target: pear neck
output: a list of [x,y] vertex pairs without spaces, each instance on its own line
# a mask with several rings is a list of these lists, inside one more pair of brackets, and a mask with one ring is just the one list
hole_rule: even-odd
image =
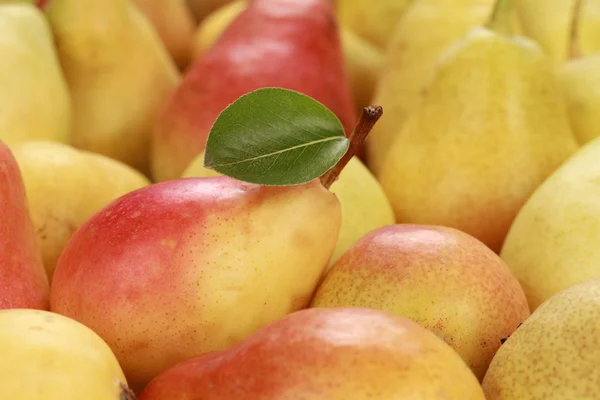
[[511,0],[496,0],[492,13],[489,19],[485,25],[485,27],[495,32],[503,35],[510,36],[514,34],[512,20],[512,5]]

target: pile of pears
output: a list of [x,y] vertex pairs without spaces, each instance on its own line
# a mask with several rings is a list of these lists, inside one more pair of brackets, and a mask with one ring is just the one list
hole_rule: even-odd
[[78,0],[0,0],[0,372],[0,398],[30,400],[404,400],[583,400],[600,399],[600,261],[600,215],[600,0]]

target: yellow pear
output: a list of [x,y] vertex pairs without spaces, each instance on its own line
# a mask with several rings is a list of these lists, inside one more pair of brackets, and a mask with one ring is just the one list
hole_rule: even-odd
[[[331,258],[330,265],[334,263],[347,249],[363,236],[374,229],[395,223],[395,217],[389,201],[378,182],[360,159],[355,156],[348,163],[342,171],[337,181],[332,184],[329,190],[337,196],[340,203],[342,212],[342,220],[339,235],[334,252]],[[204,167],[204,153],[201,153],[188,167],[181,177],[207,177],[220,176],[218,172]]]
[[380,50],[385,51],[390,37],[390,33],[401,19],[404,13],[410,6],[414,2],[419,0],[379,0],[375,1],[351,0],[335,0],[338,16],[342,24]]
[[558,0],[554,1],[542,0],[514,0],[515,6],[519,14],[523,31],[527,36],[535,40],[551,57],[558,66],[569,57],[569,41],[572,34],[571,29],[573,19],[578,20],[576,33],[582,55],[588,55],[600,51],[600,0]]
[[72,143],[75,147],[105,155],[128,164],[144,172],[148,171],[151,130],[158,112],[179,81],[179,73],[155,30],[143,13],[129,0],[110,0],[99,2],[83,2],[79,0],[51,0],[44,10],[51,24],[60,58],[70,89],[73,101],[74,125]]
[[366,142],[367,164],[378,178],[386,157],[405,122],[419,102],[421,94],[429,82],[436,63],[444,51],[461,38],[472,28],[484,22],[489,16],[494,0],[416,0],[408,9],[394,30],[387,50],[386,57],[375,91],[373,103],[384,107],[385,114],[374,128]]
[[128,387],[122,370],[115,356],[107,344],[92,330],[80,323],[58,314],[46,311],[27,309],[0,310],[0,372],[0,398],[18,400],[73,400],[77,399],[98,400],[134,400],[134,394]]
[[68,143],[71,125],[71,106],[68,88],[61,70],[53,42],[51,31],[43,15],[36,6],[28,4],[1,4],[0,9],[0,139],[7,144],[30,140],[49,140]]
[[571,125],[574,132],[579,142],[583,144],[588,142],[600,135],[600,53],[570,60],[558,67],[557,75],[562,87],[568,109]]
[[37,242],[42,254],[43,261],[50,280],[58,259],[63,249],[75,231],[97,211],[118,197],[151,183],[143,175],[125,164],[98,154],[78,150],[67,145],[50,142],[37,142],[31,141],[13,146],[12,150],[22,173],[33,223],[35,227]]
[[185,0],[132,0],[152,23],[170,54],[180,69],[184,69],[189,60],[190,52],[190,45],[192,40],[195,27],[195,22]]
[[600,276],[600,247],[596,244],[600,234],[600,187],[598,183],[600,179],[600,137],[585,145],[539,186],[518,214],[507,236],[501,255],[518,278],[525,291],[532,310],[557,292],[588,279]]
[[445,52],[435,70],[434,77],[420,106],[412,115],[391,148],[380,175],[380,181],[392,204],[398,221],[409,223],[443,225],[461,230],[479,239],[495,251],[499,251],[511,224],[519,210],[538,185],[577,149],[577,143],[569,126],[567,114],[551,61],[533,41],[503,32],[510,29],[510,21],[503,7],[507,0],[501,0],[487,26],[473,28],[463,39]]
[[584,399],[597,399],[600,392],[600,347],[597,340],[600,335],[600,279],[593,279],[578,284],[556,294],[546,301],[512,334],[495,355],[482,384],[487,400],[516,400],[539,399],[551,400]]
[[[384,62],[384,56],[381,51],[346,27],[341,25],[340,35],[346,67],[351,85],[352,96],[356,105],[356,109],[358,116],[363,108],[371,104],[378,77]],[[247,0],[237,0],[218,9],[204,19],[195,32],[192,48],[192,59],[196,59],[203,55],[214,43],[233,20],[246,8]]]

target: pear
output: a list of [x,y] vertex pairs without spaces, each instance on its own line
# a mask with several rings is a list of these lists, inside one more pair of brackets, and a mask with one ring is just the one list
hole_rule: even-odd
[[327,273],[312,299],[311,307],[340,307],[347,306],[375,308],[407,317],[441,337],[464,359],[478,379],[482,379],[489,364],[501,344],[501,340],[512,333],[530,314],[526,297],[516,278],[500,257],[475,238],[451,227],[399,224],[376,229],[364,236],[339,258]]
[[152,176],[157,182],[179,177],[185,169],[204,149],[210,128],[222,110],[242,95],[263,87],[278,87],[298,91],[322,103],[338,116],[349,136],[355,124],[356,114],[343,57],[338,28],[331,2],[327,0],[290,1],[286,0],[255,0],[231,23],[212,48],[187,71],[181,83],[170,98],[156,126],[152,150]]
[[460,41],[446,51],[435,69],[434,77],[421,104],[411,116],[391,148],[380,175],[380,181],[395,211],[397,221],[408,223],[440,225],[456,228],[477,238],[498,253],[518,211],[533,192],[562,162],[577,150],[578,145],[570,128],[565,106],[551,62],[538,45],[528,39],[510,35],[510,22],[504,0],[500,0],[487,25],[474,28]]
[[82,2],[78,0],[52,0],[45,6],[45,13],[52,27],[58,51],[73,101],[74,124],[71,144],[78,148],[102,154],[123,162],[147,174],[152,127],[159,111],[179,80],[178,71],[155,30],[143,13],[129,0],[111,0],[99,2]]
[[600,333],[600,279],[592,279],[573,286],[556,294],[544,302],[508,339],[499,350],[491,364],[482,384],[487,400],[503,400],[542,399],[552,400],[575,399],[595,399],[600,391],[600,348],[597,344]]
[[[354,100],[356,113],[360,114],[361,110],[371,104],[378,77],[384,62],[384,54],[370,43],[353,32],[341,23],[340,28],[340,36],[345,64],[351,85],[350,89]],[[237,0],[218,9],[203,20],[196,31],[192,47],[192,59],[197,59],[207,52],[233,20],[246,8],[247,0]]]
[[67,145],[50,142],[36,142],[32,141],[13,146],[12,150],[21,170],[26,190],[31,217],[35,228],[37,241],[48,276],[51,281],[58,257],[75,231],[97,211],[115,199],[127,193],[150,184],[147,178],[137,171],[127,165],[99,154],[78,150]]
[[36,246],[34,227],[29,212],[24,184],[18,165],[11,151],[4,143],[0,140],[0,309],[15,308],[48,309],[49,305],[49,285],[40,254]]
[[71,118],[71,105],[68,88],[60,67],[49,26],[40,10],[32,4],[0,4],[0,13],[0,89],[0,139],[9,145],[28,140],[49,140],[66,143],[70,140]]
[[185,0],[132,0],[152,23],[161,38],[169,53],[180,69],[184,69],[188,65],[190,54],[190,47],[192,40],[195,27],[195,22]]
[[0,399],[53,400],[59,399],[72,400],[79,399],[98,400],[135,400],[134,394],[128,389],[126,380],[116,358],[107,345],[97,334],[87,327],[73,320],[52,312],[27,309],[0,310],[0,349],[2,356],[0,360]]
[[[394,213],[388,200],[379,183],[358,157],[353,156],[340,174],[338,180],[331,185],[330,189],[337,197],[341,205],[342,215],[341,227],[335,249],[330,260],[330,265],[334,263],[346,250],[365,234],[377,228],[396,223]],[[183,178],[194,177],[206,177],[221,176],[218,172],[204,167],[204,151],[187,168],[182,175]]]
[[428,85],[437,62],[447,48],[464,37],[470,29],[483,23],[489,15],[495,0],[416,0],[408,9],[392,33],[385,60],[375,88],[373,102],[380,105],[386,109],[386,113],[374,128],[366,142],[367,165],[379,178],[388,153],[396,138],[407,120],[421,100],[422,94]]
[[336,0],[336,7],[341,23],[349,28],[352,32],[365,39],[371,44],[381,51],[385,51],[390,39],[390,33],[402,18],[404,14],[411,4],[419,0],[381,0],[370,2],[359,0]]
[[600,137],[585,145],[539,186],[520,211],[510,229],[500,254],[518,278],[527,295],[531,310],[535,309],[543,302],[558,292],[583,281],[600,276],[600,250],[596,241],[600,234],[600,222],[597,217],[600,212],[600,189],[597,183],[600,179],[600,166],[598,162],[600,155]]
[[600,51],[600,0],[566,0],[558,1],[536,0],[513,0],[515,7],[519,14],[524,34],[536,41],[552,59],[556,65],[560,65],[569,58],[569,44],[573,19],[578,20],[577,28],[578,45],[581,51],[581,55],[590,55]]
[[380,311],[361,308],[322,308],[297,311],[265,327],[243,342],[226,350],[186,360],[157,376],[139,396],[139,400],[171,400],[175,392],[178,400],[279,400],[290,399],[325,400],[408,399],[484,400],[484,396],[479,383],[457,354],[439,338],[408,319]]
[[244,339],[261,327],[289,313],[306,307],[332,255],[340,228],[341,212],[339,201],[317,180],[295,186],[262,186],[243,182],[224,176],[206,178],[177,179],[155,184],[123,196],[92,216],[74,235],[65,248],[55,270],[51,292],[52,310],[81,322],[93,329],[112,347],[133,389],[139,389],[159,373],[180,361],[209,351],[222,350]]

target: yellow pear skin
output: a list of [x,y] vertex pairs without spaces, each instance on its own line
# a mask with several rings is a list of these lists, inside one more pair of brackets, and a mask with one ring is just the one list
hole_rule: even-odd
[[[340,202],[342,213],[342,218],[340,230],[336,246],[331,258],[330,265],[334,263],[345,251],[364,235],[377,228],[395,223],[395,217],[389,201],[379,183],[358,157],[353,157],[341,172],[338,180],[331,185],[330,189],[336,196]],[[192,162],[184,172],[182,177],[207,177],[220,176],[218,172],[203,166],[204,160],[204,152]]]
[[151,184],[145,176],[125,164],[98,154],[78,150],[67,145],[51,142],[31,141],[14,145],[12,149],[22,174],[37,241],[48,276],[51,280],[58,259],[63,249],[75,231],[97,211],[115,199],[125,194]]
[[[582,55],[589,55],[600,51],[600,0],[560,0],[556,1],[540,0],[514,0],[514,5],[519,15],[524,34],[536,41],[552,59],[558,65],[567,60],[570,54],[573,21],[578,21],[575,34],[577,38],[577,45]],[[580,1],[580,7],[578,10],[575,4]]]
[[595,139],[583,147],[568,160],[554,173],[540,185],[520,211],[508,233],[501,255],[519,280],[527,295],[531,310],[535,309],[543,302],[558,292],[583,281],[600,276],[600,248],[597,244],[597,240],[600,236],[600,188],[597,184],[600,180],[600,139]]
[[494,358],[482,383],[487,400],[525,400],[534,399],[557,400],[576,399],[580,400],[597,399],[600,392],[600,347],[597,342],[600,335],[600,279],[592,279],[573,286],[553,296],[541,305],[508,339],[499,350]]
[[130,165],[146,174],[148,169],[151,132],[157,114],[180,78],[176,67],[155,30],[143,13],[130,0],[110,0],[99,2],[83,2],[79,0],[51,0],[44,10],[51,24],[60,58],[69,86],[73,102],[74,123],[72,143],[77,148],[102,154]]
[[[361,113],[364,107],[371,105],[377,80],[384,63],[384,54],[373,45],[346,27],[341,25],[340,36],[346,66],[351,86],[351,91],[356,107],[357,116]],[[203,20],[199,25],[194,35],[191,58],[194,60],[202,56],[213,44],[232,21],[246,8],[247,0],[236,0],[218,9]]]
[[2,356],[0,360],[0,399],[57,400],[63,399],[114,400],[133,400],[132,392],[128,389],[126,379],[116,358],[107,344],[91,329],[76,321],[52,312],[28,309],[11,309],[0,311],[0,349]]
[[132,0],[152,23],[162,40],[172,58],[182,71],[188,63],[190,56],[190,49],[195,27],[195,21],[187,5],[185,0]]
[[385,311],[409,318],[435,333],[459,354],[480,381],[503,339],[530,315],[526,297],[516,278],[501,258],[482,243],[469,235],[451,228],[436,226],[397,224],[376,229],[365,235],[344,253],[330,269],[319,286],[311,303],[311,307],[367,307]]
[[443,225],[461,230],[479,239],[494,251],[499,252],[506,235],[518,211],[533,192],[563,161],[576,151],[578,145],[570,128],[563,99],[550,60],[534,42],[525,38],[505,36],[483,27],[477,27],[446,53],[436,68],[434,78],[420,107],[411,117],[392,147],[380,176],[381,183],[392,204],[398,221],[409,223]]
[[381,51],[385,51],[390,37],[390,33],[402,18],[404,13],[410,6],[410,5],[419,0],[379,0],[375,1],[351,0],[336,0],[337,13],[341,23],[359,36],[365,39],[371,44]]
[[32,4],[0,4],[0,90],[0,140],[8,145],[29,140],[48,140],[66,143],[70,140],[71,118],[71,102],[67,85],[60,66],[53,42],[51,31],[41,11]]
[[495,0],[417,0],[408,9],[401,20],[393,31],[378,81],[374,91],[373,103],[384,107],[385,113],[371,132],[366,142],[367,164],[378,178],[389,151],[405,122],[420,101],[422,93],[428,85],[436,63],[446,49],[459,40],[472,28],[482,23],[488,18]]
[[600,136],[600,53],[587,56],[567,61],[558,67],[557,75],[562,87],[567,106],[572,129],[576,137],[580,144],[584,144]]

